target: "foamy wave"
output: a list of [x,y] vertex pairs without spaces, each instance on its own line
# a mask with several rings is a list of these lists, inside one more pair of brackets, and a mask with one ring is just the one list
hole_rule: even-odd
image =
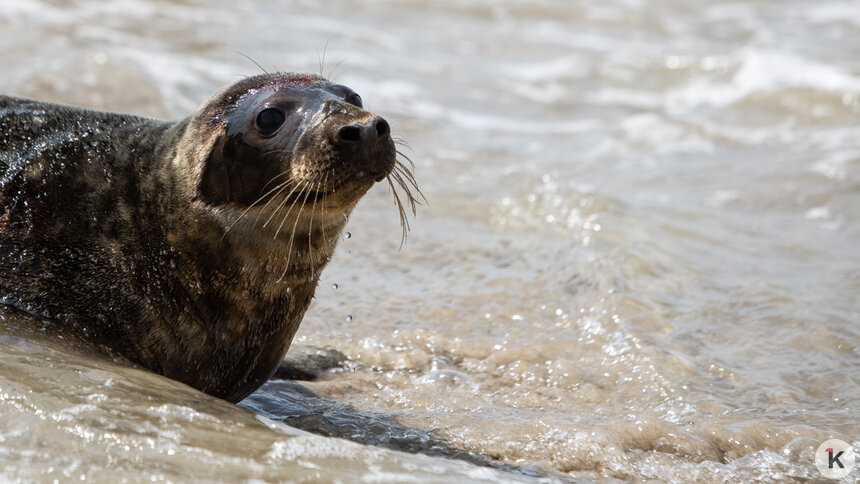
[[682,88],[669,92],[665,99],[666,106],[669,110],[682,111],[705,105],[720,108],[728,106],[756,93],[768,93],[784,88],[802,88],[837,93],[860,93],[860,79],[836,67],[781,51],[750,48],[741,51],[733,57],[732,64],[737,66],[735,73],[728,82],[723,82],[707,77],[700,77]]

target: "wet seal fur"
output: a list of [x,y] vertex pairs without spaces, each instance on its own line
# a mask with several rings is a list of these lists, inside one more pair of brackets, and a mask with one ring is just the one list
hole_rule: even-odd
[[[314,75],[274,73],[245,79],[215,94],[195,115],[175,123],[0,96],[0,302],[42,316],[144,367],[226,400],[239,401],[259,387],[278,368],[313,296],[322,269],[327,264],[354,205],[375,182],[384,180],[402,191],[414,210],[416,184],[409,170],[401,163],[386,120],[363,110],[360,97],[350,89]],[[396,189],[394,193],[403,222],[404,209]]]

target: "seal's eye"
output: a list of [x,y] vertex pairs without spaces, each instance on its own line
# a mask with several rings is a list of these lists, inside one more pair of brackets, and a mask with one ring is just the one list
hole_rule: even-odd
[[348,95],[346,99],[346,103],[347,102],[361,108],[363,105],[361,97],[356,93],[351,93],[353,94]]
[[266,108],[259,113],[256,119],[257,129],[262,136],[270,136],[276,132],[284,122],[286,117],[284,112],[282,110],[275,108]]

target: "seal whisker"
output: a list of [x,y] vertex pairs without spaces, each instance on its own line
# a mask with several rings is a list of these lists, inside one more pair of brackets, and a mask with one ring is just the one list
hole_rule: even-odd
[[335,65],[330,74],[327,78],[328,80],[333,82],[337,77],[335,74],[337,70],[348,58],[344,58]]
[[390,175],[404,191],[410,206],[413,216],[416,216],[417,212],[416,208],[417,202],[406,183],[403,179],[399,172],[393,171]]
[[[260,212],[264,212],[268,208],[270,203],[278,197],[293,181],[291,180],[287,180],[277,185],[278,193],[274,194],[268,199]],[[297,185],[293,185],[293,189],[288,193],[285,198],[289,198],[296,190]],[[279,211],[275,208],[275,212]],[[259,217],[259,214],[256,215]],[[268,220],[265,222],[268,223]]]
[[[261,212],[268,208],[269,204],[279,196],[292,182],[292,180],[286,180],[280,183],[264,195],[264,197],[267,196],[273,192],[277,191],[279,193],[276,193],[269,198],[263,206]],[[255,202],[256,204],[259,200]]]
[[[327,214],[328,208],[326,203],[322,203],[324,204],[321,204],[321,215],[323,221],[327,220]],[[329,174],[327,171],[326,176],[326,177],[324,181],[324,186],[327,182],[327,180],[329,176]],[[336,188],[330,193],[332,193],[336,192],[337,188]]]
[[[264,229],[267,226],[278,212],[285,207],[288,202],[291,195],[298,189],[300,185],[293,186],[293,188],[276,207],[263,225]],[[263,208],[267,207],[270,200]]]
[[[410,185],[416,189],[420,194],[420,190],[418,186],[417,181],[414,176],[410,169],[397,160],[396,160],[394,169],[405,177],[409,181]],[[422,193],[422,198],[424,198],[423,195]],[[426,197],[425,200],[426,203]]]
[[[289,269],[292,252],[293,242],[295,235],[295,229],[298,223],[300,213],[297,213],[295,222],[289,240],[287,247],[287,258],[284,270],[276,282],[281,283]],[[298,196],[285,215],[281,223],[282,226],[289,214],[299,202]],[[305,182],[302,184],[303,188],[309,186],[310,182]],[[278,232],[280,229],[279,225]]]
[[234,53],[238,54],[244,57],[250,61],[254,64],[264,73],[268,76],[272,75],[257,62],[249,56],[239,51],[234,51]]
[[291,150],[283,149],[272,149],[263,154],[263,156],[269,156],[283,153],[287,153],[291,152]]
[[321,57],[318,49],[315,49],[318,57],[319,67],[319,75],[324,78],[324,66],[327,49],[328,44],[329,40],[327,39],[324,46],[323,53]]
[[[396,149],[396,153],[405,159],[411,162],[411,158],[400,150]],[[401,146],[412,151],[411,147],[408,146],[405,141],[403,142],[395,142],[396,145]]]
[[387,182],[388,182],[394,196],[395,204],[397,206],[401,223],[402,235],[400,247],[402,248],[406,240],[408,231],[410,229],[408,220],[402,203],[399,197],[392,181],[390,177],[386,177]]
[[[317,205],[317,196],[314,196],[314,199],[312,207],[311,214],[308,226],[308,252],[310,260],[311,268],[311,273],[313,277],[316,273],[315,271],[315,267],[314,254],[312,248],[312,243],[313,223],[316,205]],[[316,193],[318,194],[324,181],[319,181],[317,185]],[[327,181],[328,172],[326,172],[325,178]]]
[[412,170],[416,169],[415,168],[415,165],[411,158],[402,152],[398,150],[395,150],[396,154],[407,162]]
[[[301,195],[301,192],[305,190],[311,183],[307,181],[301,185],[301,189],[299,189],[296,199],[292,203],[289,208],[286,212],[274,235],[274,239],[276,239],[281,229],[289,216],[295,207],[299,205],[299,199]],[[285,205],[289,198],[295,190],[295,189],[284,199],[283,205]],[[307,200],[308,192],[305,195],[305,199],[302,204]],[[297,221],[301,209],[296,215]]]
[[[292,180],[286,180],[273,188],[260,197],[243,210],[240,214],[227,228],[228,231],[237,223],[253,208],[261,201],[268,196],[273,193],[277,191],[282,191],[284,187],[290,184]],[[264,211],[274,197],[269,199],[263,207]],[[277,175],[269,182],[265,185],[267,186],[279,176],[282,175]]]
[[404,176],[413,189],[417,192],[421,199],[421,202],[413,195],[408,187],[404,187],[408,193],[414,200],[415,203],[421,205],[427,205],[429,203],[418,185],[416,180],[410,170],[398,162],[395,165],[395,172],[396,172]]
[[[288,185],[288,183],[283,183],[278,185],[278,192],[269,198],[255,217],[255,226],[259,219],[260,215],[264,213],[271,203],[274,200],[278,199],[278,196],[283,193]],[[265,227],[278,212],[287,202],[291,193],[296,189],[295,184],[290,192],[284,198],[284,199],[276,204],[271,214],[262,227]]]
[[411,151],[413,151],[411,147],[407,141],[403,138],[399,137],[392,137],[392,141],[397,145],[402,146],[407,149]]
[[[396,169],[392,172],[391,176],[395,177],[403,189],[411,194],[411,190],[414,189],[420,193],[420,191],[414,181],[411,179],[401,171]],[[416,200],[416,203],[421,204],[421,203]]]
[[[261,190],[265,190],[269,185],[276,181],[279,177],[286,176],[290,176],[291,174],[289,170],[285,170],[272,177],[261,189]],[[259,201],[268,194],[268,193],[265,195],[256,201],[258,202]],[[284,150],[280,150],[278,151],[282,151]]]
[[[299,214],[297,213],[295,222],[294,222],[290,236],[287,253],[287,259],[284,271],[281,276],[278,280],[278,283],[282,281],[289,269],[292,256],[292,251],[293,243],[295,236],[297,226],[300,219]],[[310,194],[310,190],[306,191],[304,201],[303,199],[302,204],[306,203],[307,199]],[[312,184],[313,179],[305,183],[304,187],[308,187]]]

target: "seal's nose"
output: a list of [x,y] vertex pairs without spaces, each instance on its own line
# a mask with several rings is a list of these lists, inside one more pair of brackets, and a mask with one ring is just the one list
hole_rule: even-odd
[[377,117],[367,122],[361,123],[354,123],[340,128],[337,133],[337,142],[339,146],[357,148],[362,142],[369,142],[386,138],[390,133],[390,128],[388,123],[382,118]]
[[377,181],[383,180],[394,168],[396,156],[395,146],[391,136],[390,127],[387,121],[375,115],[368,115],[359,121],[353,118],[349,124],[342,125],[335,130],[332,142],[338,152],[348,164],[356,177],[363,178],[371,178]]

